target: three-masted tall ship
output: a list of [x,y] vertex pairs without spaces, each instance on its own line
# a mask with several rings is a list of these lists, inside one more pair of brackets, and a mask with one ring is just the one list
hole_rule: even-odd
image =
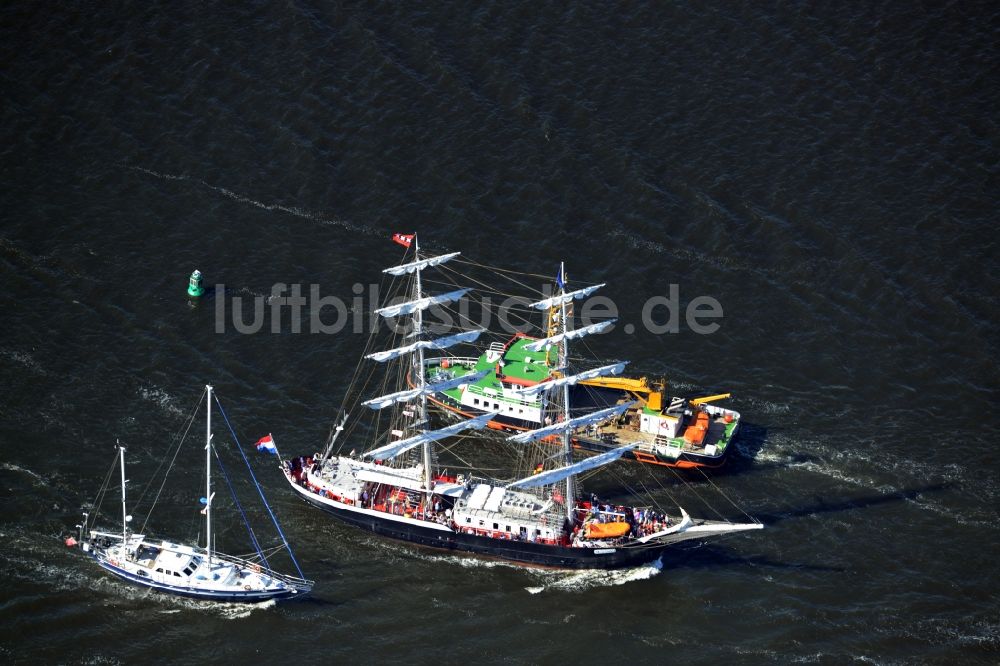
[[[451,389],[463,389],[487,374],[465,366],[436,362],[436,373],[428,374],[425,352],[476,341],[485,329],[462,330],[439,337],[430,337],[423,317],[429,308],[459,301],[471,290],[465,287],[432,296],[424,291],[424,273],[457,258],[460,252],[422,257],[415,234],[393,238],[414,250],[411,261],[383,270],[389,278],[407,280],[405,301],[383,306],[374,312],[394,321],[400,345],[373,352],[374,330],[363,360],[385,367],[385,373],[355,372],[365,386],[378,382],[395,388],[352,406],[349,396],[324,452],[285,461],[282,467],[289,483],[304,500],[357,527],[391,538],[435,548],[479,554],[524,564],[566,568],[619,568],[653,561],[670,545],[761,528],[761,523],[695,519],[680,507],[676,513],[659,509],[652,497],[635,506],[614,505],[583,494],[577,481],[580,474],[613,463],[638,445],[628,442],[576,460],[572,434],[588,428],[598,429],[622,417],[635,404],[626,400],[585,413],[570,409],[569,387],[581,381],[621,373],[624,361],[573,372],[569,342],[605,328],[601,325],[571,328],[572,303],[595,292],[602,284],[569,291],[561,278],[555,295],[530,304],[548,315],[551,335],[531,342],[551,363],[539,365],[539,382],[525,389],[526,396],[546,395],[542,426],[505,437],[512,459],[511,471],[522,473],[507,480],[472,469],[452,474],[438,468],[434,444],[495,423],[496,410],[440,428],[432,428],[429,397]],[[356,412],[373,416],[368,422]]]

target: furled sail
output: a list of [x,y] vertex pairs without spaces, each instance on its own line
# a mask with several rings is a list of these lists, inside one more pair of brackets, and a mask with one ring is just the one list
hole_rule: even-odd
[[605,465],[618,459],[626,452],[630,451],[639,445],[635,443],[619,447],[570,465],[542,472],[517,480],[507,486],[509,488],[514,487],[531,488],[556,483],[570,476]]
[[604,409],[538,429],[528,431],[509,437],[508,441],[520,443],[527,443],[551,435],[574,429],[602,421],[613,417],[623,412],[636,404],[635,401]]
[[422,392],[421,388],[416,388],[392,393],[377,397],[363,402],[362,405],[376,410],[383,409],[397,403],[409,401],[419,396]]
[[573,375],[561,377],[534,385],[521,388],[515,390],[516,393],[522,396],[530,397],[536,395],[541,392],[567,385],[575,385],[578,381],[609,375],[620,374],[628,362],[624,361],[614,364],[600,367],[589,370]]
[[476,382],[484,377],[489,371],[483,371],[475,373],[471,373],[445,381],[433,383],[422,388],[409,389],[377,397],[363,402],[362,405],[376,410],[385,408],[397,403],[409,401],[423,394],[430,394],[454,388],[464,384]]
[[395,276],[399,276],[412,273],[417,270],[442,264],[460,255],[460,252],[454,252],[443,255],[415,261],[384,269],[383,272]]
[[572,330],[568,330],[563,333],[537,340],[525,345],[525,349],[532,351],[538,351],[543,348],[561,343],[564,340],[571,340],[580,338],[587,335],[599,333],[612,326],[617,319],[613,319]]
[[375,310],[376,313],[384,317],[394,317],[402,315],[408,315],[419,310],[424,310],[434,305],[452,302],[458,300],[468,292],[469,288],[465,288],[434,296],[426,297],[397,304],[385,307]]
[[459,343],[475,341],[481,333],[485,332],[484,328],[455,334],[432,340],[420,341],[394,349],[369,354],[364,357],[379,362],[384,362],[413,352],[419,349],[444,349]]
[[592,286],[570,292],[563,293],[531,304],[530,307],[537,309],[542,310],[558,306],[576,299],[584,298],[607,284],[605,282],[597,285]]
[[462,421],[438,430],[424,432],[401,440],[395,441],[383,446],[364,453],[364,457],[368,457],[381,461],[390,459],[413,448],[426,442],[433,442],[453,435],[470,428],[480,429],[486,426],[490,419],[496,416],[496,412],[484,414],[471,420]]

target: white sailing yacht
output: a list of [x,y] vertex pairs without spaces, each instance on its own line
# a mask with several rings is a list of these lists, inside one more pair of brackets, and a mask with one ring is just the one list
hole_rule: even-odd
[[[91,528],[91,517],[85,512],[78,539],[67,539],[67,545],[77,545],[108,572],[131,583],[173,594],[201,599],[231,602],[257,602],[304,595],[312,589],[313,582],[305,579],[283,534],[261,491],[261,497],[299,574],[295,576],[279,573],[269,566],[266,554],[251,530],[250,535],[258,554],[253,558],[239,557],[219,552],[213,548],[212,519],[214,494],[211,473],[213,452],[212,417],[213,386],[206,386],[206,429],[205,446],[206,458],[204,510],[205,524],[205,546],[183,544],[167,540],[155,539],[130,531],[131,518],[126,507],[125,447],[118,446],[116,465],[120,468],[122,522],[120,531],[103,531]],[[101,492],[102,497],[115,468],[113,464]]]

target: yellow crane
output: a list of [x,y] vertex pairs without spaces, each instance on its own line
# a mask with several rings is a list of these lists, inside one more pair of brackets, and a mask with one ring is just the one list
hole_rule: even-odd
[[[579,383],[585,385],[616,390],[620,390],[650,409],[658,412],[662,411],[665,403],[665,393],[666,381],[662,380],[657,383],[650,383],[646,377],[635,378],[621,377],[599,377],[580,381]],[[699,405],[730,397],[731,393],[725,393],[696,398],[689,401],[693,405]]]

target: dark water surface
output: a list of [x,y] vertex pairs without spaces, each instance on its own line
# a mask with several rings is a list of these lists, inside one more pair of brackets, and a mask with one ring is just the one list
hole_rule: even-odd
[[[350,661],[601,663],[996,663],[1000,658],[998,583],[997,322],[997,56],[1000,11],[988,3],[765,4],[441,3],[363,4],[288,2],[150,5],[7,3],[0,10],[3,97],[0,289],[0,572],[0,655],[5,661],[79,663]],[[768,526],[766,530],[668,556],[656,567],[613,573],[545,573],[413,550],[342,527],[294,498],[268,460],[253,461],[316,588],[311,599],[257,609],[191,603],[138,591],[109,579],[58,540],[95,494],[119,437],[129,448],[131,478],[146,480],[207,382],[214,383],[246,441],[271,430],[284,452],[305,454],[321,446],[363,345],[364,336],[279,333],[216,333],[212,301],[190,308],[183,289],[193,267],[244,297],[267,294],[275,282],[313,284],[345,299],[400,256],[387,234],[414,229],[430,247],[530,273],[552,274],[563,259],[580,282],[603,282],[634,334],[618,330],[591,343],[601,356],[632,358],[634,372],[667,377],[680,393],[731,391],[748,424],[735,460],[710,480]],[[677,283],[683,301],[709,294],[725,307],[718,332],[653,334],[640,325],[642,304]],[[621,474],[695,509],[708,481],[630,467]],[[198,531],[180,493],[156,528],[165,535]],[[180,462],[180,478],[197,478],[199,459]]]

